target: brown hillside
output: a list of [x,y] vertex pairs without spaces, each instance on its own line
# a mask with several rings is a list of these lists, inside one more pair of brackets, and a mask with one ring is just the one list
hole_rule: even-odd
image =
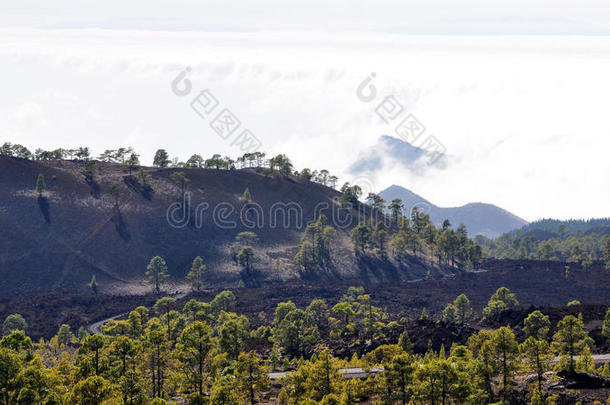
[[[4,276],[0,280],[0,296],[37,292],[85,289],[92,275],[96,276],[102,292],[111,293],[119,287],[130,288],[141,281],[150,258],[158,254],[166,260],[173,280],[182,281],[194,257],[200,254],[208,266],[209,283],[214,286],[235,285],[240,278],[241,268],[231,261],[228,246],[240,231],[254,231],[261,240],[256,246],[255,271],[246,281],[257,284],[272,280],[298,279],[302,276],[292,262],[304,226],[318,213],[325,213],[333,224],[334,200],[340,195],[336,190],[295,177],[266,174],[262,170],[168,169],[144,168],[151,177],[149,191],[117,164],[97,163],[98,171],[93,182],[87,182],[83,173],[85,163],[69,161],[30,161],[7,157],[0,157],[0,259],[0,268]],[[407,280],[423,277],[429,269],[417,260],[399,263],[374,260],[357,261],[349,239],[349,230],[357,221],[357,213],[352,212],[353,220],[337,225],[339,237],[330,270],[312,277],[337,280],[358,279],[369,281]],[[180,188],[170,179],[170,174],[182,170],[190,180],[186,186],[188,204],[182,204]],[[47,190],[42,198],[34,191],[38,173],[45,175]],[[297,221],[295,212],[282,208],[281,204],[297,203],[302,211],[302,222]],[[118,209],[110,192],[114,183],[119,184]],[[246,187],[251,191],[253,203],[249,204],[241,198]],[[174,220],[171,225],[167,218],[168,207],[173,207]],[[432,275],[447,272],[432,268]],[[286,212],[290,212],[287,225],[283,223]],[[256,210],[263,222],[257,225]]]

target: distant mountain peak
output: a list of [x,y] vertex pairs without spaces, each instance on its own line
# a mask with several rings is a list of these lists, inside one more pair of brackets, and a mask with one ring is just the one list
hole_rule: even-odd
[[414,203],[423,203],[428,204],[432,206],[436,206],[423,197],[415,193],[410,190],[398,185],[391,185],[391,186],[382,191],[382,193],[393,194],[398,193],[402,195],[401,199],[405,205],[405,208],[408,209],[406,205],[407,202]]
[[370,173],[381,170],[386,162],[390,163],[394,165],[398,164],[409,170],[416,171],[421,171],[431,167],[443,169],[447,166],[447,159],[444,155],[439,157],[431,163],[428,161],[429,155],[425,150],[400,139],[387,135],[381,135],[378,139],[376,144],[360,152],[355,162],[349,167],[349,171],[354,174]]
[[448,218],[454,228],[463,223],[467,228],[470,236],[475,236],[479,234],[490,238],[494,238],[506,232],[520,228],[528,224],[528,222],[504,209],[488,203],[478,202],[473,202],[457,207],[439,207],[423,197],[399,185],[393,185],[378,193],[388,202],[396,198],[400,198],[403,202],[405,209],[405,213],[409,214],[413,207],[417,206],[429,215],[433,223],[438,226],[446,219]]

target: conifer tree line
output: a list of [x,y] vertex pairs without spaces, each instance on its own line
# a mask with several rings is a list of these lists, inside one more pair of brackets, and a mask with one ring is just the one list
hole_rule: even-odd
[[[181,304],[173,297],[161,297],[151,309],[140,305],[122,319],[112,320],[102,326],[102,333],[91,335],[82,327],[75,334],[69,325],[62,325],[51,339],[34,342],[27,336],[27,322],[20,314],[12,314],[4,320],[0,342],[0,401],[5,404],[165,404],[178,403],[201,404],[357,404],[364,401],[380,404],[485,404],[510,401],[515,393],[517,376],[534,375],[526,389],[532,404],[552,404],[556,398],[545,390],[549,371],[582,372],[610,376],[610,366],[596,368],[592,356],[594,345],[583,326],[582,316],[567,315],[555,325],[539,309],[532,312],[522,321],[525,336],[518,341],[510,327],[476,331],[465,341],[424,349],[413,344],[421,325],[439,322],[462,325],[473,320],[474,312],[467,297],[463,293],[447,306],[440,320],[391,319],[383,308],[376,306],[362,287],[351,287],[334,306],[321,299],[314,299],[303,309],[289,301],[278,303],[271,319],[255,329],[247,317],[237,312],[238,300],[231,291],[222,291],[209,302],[191,299]],[[492,295],[483,313],[485,317],[518,305],[516,295],[503,286]],[[345,378],[346,367],[375,371],[355,378]],[[610,339],[610,309],[603,322],[602,335]],[[251,343],[268,340],[271,349],[255,351]],[[271,384],[270,372],[285,371],[285,376]],[[339,358],[331,348],[353,348]],[[203,267],[197,260],[192,270],[193,278]]]
[[[435,257],[438,265],[449,265],[453,267],[477,267],[482,259],[480,247],[467,236],[466,228],[461,224],[455,231],[447,220],[440,229],[436,229],[427,215],[414,208],[408,217],[404,215],[404,207],[401,200],[395,199],[387,205],[381,196],[371,192],[367,197],[367,203],[376,212],[391,219],[392,227],[385,226],[386,221],[371,221],[358,224],[351,232],[351,238],[358,254],[376,254],[386,260],[390,254],[399,259],[409,253],[415,256]],[[153,165],[159,168],[175,167],[206,168],[233,170],[237,162],[241,167],[262,168],[278,175],[293,175],[334,188],[338,179],[325,169],[318,171],[307,168],[296,172],[291,161],[284,153],[265,160],[266,154],[260,152],[246,153],[235,160],[216,154],[205,160],[200,154],[194,154],[185,162],[170,159],[166,149],[158,149],[154,155]],[[322,216],[306,227],[294,262],[305,274],[332,266],[332,250],[338,234],[328,222],[326,217]],[[47,160],[71,159],[85,162],[83,173],[88,182],[95,182],[96,168],[87,147],[49,151],[38,149],[32,154],[24,146],[5,143],[0,149],[0,154],[28,159]],[[151,175],[140,167],[140,156],[130,147],[103,151],[99,156],[98,161],[122,164],[132,178],[132,171],[138,169],[135,178],[144,190],[150,190]],[[346,183],[341,187],[340,204],[356,207],[361,204],[362,191],[359,186]],[[171,180],[179,187],[181,196],[185,195],[186,185],[191,181],[183,171],[171,173]],[[241,264],[250,270],[250,263],[255,251],[247,248],[242,255]],[[44,175],[35,186],[40,196],[44,191]],[[251,192],[246,188],[242,197],[248,202],[252,201]],[[118,186],[117,192],[112,194],[117,206],[119,202]],[[239,252],[234,252],[232,256],[235,260]]]
[[[461,268],[474,269],[481,264],[483,257],[482,250],[478,243],[468,237],[466,228],[462,223],[454,230],[449,220],[445,220],[438,229],[432,222],[429,215],[421,211],[417,206],[412,208],[411,212],[405,215],[405,208],[401,199],[394,199],[388,204],[379,194],[369,193],[366,198],[367,204],[372,209],[368,220],[362,220],[351,230],[350,236],[357,255],[373,255],[385,260],[391,256],[397,260],[402,260],[408,255],[428,261],[432,264]],[[362,195],[362,189],[357,185],[346,183],[342,187],[339,203],[347,207],[359,207]]]
[[[184,162],[177,157],[171,158],[166,149],[158,149],[155,153],[153,159],[153,166],[160,168],[208,168],[230,170],[238,168],[266,168],[269,172],[284,175],[294,175],[310,181],[334,188],[337,182],[337,176],[331,175],[327,169],[313,170],[306,168],[300,171],[295,170],[290,158],[283,153],[269,158],[262,152],[247,152],[236,159],[218,154],[213,154],[210,158],[206,159],[199,154],[194,154]],[[140,164],[140,155],[131,147],[124,147],[104,150],[99,156],[93,157],[88,147],[68,148],[60,148],[52,150],[45,150],[38,148],[33,152],[23,145],[6,142],[0,146],[0,156],[7,156],[30,160],[68,160],[88,162],[94,160],[103,162],[116,163],[123,165],[129,169],[131,176],[131,170]]]
[[594,227],[591,233],[585,234],[581,232],[576,234],[561,233],[557,236],[541,239],[533,235],[521,235],[510,233],[505,234],[493,240],[477,236],[477,240],[481,245],[486,255],[504,259],[526,259],[559,261],[578,264],[585,269],[592,267],[597,262],[603,262],[606,269],[610,269],[610,234],[604,234],[602,229],[608,229],[608,225],[599,228],[602,233],[596,233]]
[[[369,193],[366,197],[367,204],[376,212],[392,220],[389,227],[387,221],[378,221],[374,215],[367,221],[363,221],[355,226],[350,236],[358,255],[374,255],[384,260],[391,257],[399,260],[409,255],[428,260],[430,264],[473,269],[479,266],[484,256],[500,258],[548,260],[558,260],[579,264],[586,269],[601,261],[610,270],[610,235],[584,234],[580,229],[576,232],[566,231],[564,224],[558,225],[556,231],[563,236],[540,240],[530,234],[522,236],[517,232],[508,233],[494,240],[478,236],[473,240],[468,238],[467,231],[462,223],[455,230],[447,219],[437,229],[428,216],[415,207],[405,215],[405,206],[399,198],[388,203],[379,194]],[[306,168],[296,172],[290,159],[284,153],[266,160],[265,152],[246,153],[235,160],[215,154],[207,160],[195,153],[185,162],[170,158],[165,149],[158,149],[154,156],[153,165],[159,168],[207,168],[231,170],[240,167],[251,167],[278,175],[292,175],[331,187],[336,187],[337,178],[324,169],[319,171]],[[304,274],[332,268],[332,249],[337,233],[331,229],[326,218],[319,218],[316,223],[309,225],[304,233],[294,262]],[[61,148],[50,151],[36,149],[33,154],[23,145],[6,142],[0,148],[0,154],[24,159],[51,160],[69,159],[84,162],[83,174],[88,183],[95,183],[96,166],[88,147],[69,149]],[[151,175],[140,166],[140,156],[130,147],[106,150],[96,158],[100,161],[121,164],[132,179],[136,180],[143,191],[151,191]],[[361,204],[362,190],[359,186],[345,183],[341,188],[340,204],[355,207]],[[170,179],[180,188],[183,197],[189,180],[184,172],[173,172]],[[45,177],[40,173],[36,183],[36,192],[42,197],[46,190]],[[120,194],[118,185],[109,191],[118,207]],[[247,250],[241,262],[248,264],[255,253]],[[250,192],[247,188],[243,193],[246,201],[253,201]],[[574,221],[566,221],[571,227],[586,226]],[[596,220],[602,227],[605,220]],[[132,177],[132,172],[137,169],[136,176]],[[538,221],[544,224],[553,220]]]

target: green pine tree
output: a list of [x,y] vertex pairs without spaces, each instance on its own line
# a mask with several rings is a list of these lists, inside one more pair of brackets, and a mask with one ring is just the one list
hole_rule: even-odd
[[251,194],[249,190],[249,188],[246,188],[243,193],[242,197],[246,202],[250,202],[252,201]]
[[39,194],[40,198],[45,191],[46,191],[46,187],[45,178],[43,174],[39,174],[37,178],[36,185],[36,192]]

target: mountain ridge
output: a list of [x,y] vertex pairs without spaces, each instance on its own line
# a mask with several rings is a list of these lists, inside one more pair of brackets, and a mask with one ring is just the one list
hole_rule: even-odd
[[[331,267],[313,276],[318,280],[353,280],[360,282],[420,279],[429,273],[442,275],[445,269],[416,258],[381,260],[374,257],[361,258],[355,254],[349,232],[356,224],[360,214],[355,208],[346,223],[345,214],[337,215],[339,191],[294,175],[280,175],[263,168],[231,170],[208,168],[158,168],[138,166],[146,175],[146,187],[121,164],[94,161],[96,172],[92,179],[86,179],[86,162],[63,160],[28,160],[0,155],[0,224],[4,232],[0,233],[0,268],[4,276],[0,280],[0,297],[52,291],[86,291],[94,274],[102,294],[120,289],[129,293],[142,288],[140,284],[151,257],[161,256],[166,262],[172,280],[183,282],[195,256],[201,256],[207,266],[206,285],[211,286],[236,286],[241,279],[249,287],[271,282],[307,278],[293,262],[305,227],[316,215],[325,214],[338,227]],[[247,272],[231,258],[231,246],[239,232],[255,231],[259,239],[254,244],[253,270]],[[188,199],[181,200],[181,189],[174,176],[181,171],[189,180],[184,186]],[[44,175],[46,187],[39,191],[36,187],[38,175]],[[363,205],[369,216],[374,214],[371,208]],[[251,196],[248,200],[243,196],[246,188]],[[182,219],[183,206],[188,215]]]
[[525,220],[496,205],[482,202],[471,202],[457,207],[441,207],[436,205],[423,197],[404,187],[393,184],[378,194],[388,202],[399,197],[403,202],[406,213],[410,213],[415,206],[429,215],[433,223],[438,226],[447,218],[454,228],[462,223],[466,226],[470,236],[473,237],[480,234],[489,238],[493,238],[512,230],[518,229],[529,223]]

